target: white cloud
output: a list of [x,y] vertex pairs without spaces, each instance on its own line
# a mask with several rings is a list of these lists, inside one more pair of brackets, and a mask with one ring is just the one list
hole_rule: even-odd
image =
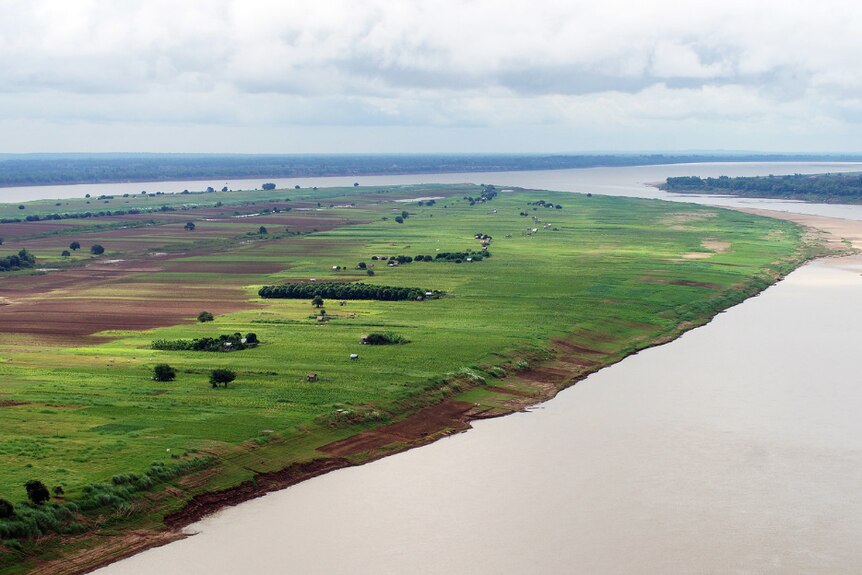
[[[455,0],[397,1],[296,0],[289,2],[221,0],[98,2],[94,0],[0,0],[0,123],[54,136],[67,129],[82,134],[62,141],[86,141],[91,150],[108,149],[83,136],[139,126],[142,134],[172,133],[195,125],[205,132],[219,128],[248,135],[223,144],[224,151],[276,151],[268,143],[246,144],[275,128],[351,132],[353,126],[388,134],[370,141],[392,142],[392,148],[423,150],[422,130],[475,134],[468,144],[480,152],[494,134],[530,134],[518,141],[506,139],[509,150],[588,149],[591,140],[604,149],[659,148],[667,141],[683,147],[754,147],[748,143],[726,144],[734,129],[747,134],[758,125],[757,147],[780,149],[789,146],[862,150],[859,133],[862,69],[856,61],[862,50],[862,8],[843,0],[808,1],[748,0],[703,1],[561,0]],[[145,149],[160,150],[164,139],[144,135],[136,144]],[[0,148],[12,152],[29,139],[12,136]]]

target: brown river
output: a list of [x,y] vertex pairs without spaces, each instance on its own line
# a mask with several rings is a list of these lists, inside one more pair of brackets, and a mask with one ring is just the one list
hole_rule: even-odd
[[[794,272],[783,281],[667,345],[647,350],[597,373],[528,412],[476,423],[474,429],[427,446],[359,467],[341,470],[217,513],[187,529],[196,535],[95,571],[98,575],[385,574],[860,574],[862,568],[862,255],[816,261]],[[479,181],[538,188],[675,199],[644,185],[671,175],[756,174],[861,170],[861,165],[785,164],[696,165],[467,175],[399,176],[363,179],[364,183]],[[862,239],[862,206],[824,206],[772,201],[698,197],[698,202],[845,218],[852,221],[820,220],[836,234]],[[313,185],[341,182],[319,178]]]

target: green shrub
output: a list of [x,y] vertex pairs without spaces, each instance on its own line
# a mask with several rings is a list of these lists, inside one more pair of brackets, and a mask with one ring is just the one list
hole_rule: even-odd
[[4,499],[0,499],[0,519],[11,518],[14,514],[14,507],[12,503]]

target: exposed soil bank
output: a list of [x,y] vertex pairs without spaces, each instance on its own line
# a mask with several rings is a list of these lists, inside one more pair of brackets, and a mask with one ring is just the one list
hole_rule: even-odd
[[219,509],[237,504],[273,491],[283,489],[300,482],[334,470],[351,465],[347,460],[339,458],[321,458],[309,462],[295,464],[276,472],[258,474],[253,481],[248,481],[227,490],[206,493],[195,497],[182,509],[165,517],[165,523],[169,528],[180,529]]

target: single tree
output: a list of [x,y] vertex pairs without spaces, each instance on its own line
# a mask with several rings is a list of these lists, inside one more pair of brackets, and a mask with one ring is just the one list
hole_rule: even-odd
[[404,220],[403,217],[399,216],[397,216],[394,218],[397,223],[402,224],[403,224]]
[[227,192],[229,191],[227,186],[224,186],[221,191],[223,192]]
[[257,344],[260,342],[259,341],[256,334],[254,333],[248,333],[245,338],[247,344]]
[[313,297],[312,302],[312,303],[315,307],[320,308],[324,305],[324,301],[322,297],[318,294]]
[[211,372],[210,378],[210,382],[213,388],[217,388],[220,383],[226,388],[228,383],[236,379],[236,373],[228,369],[216,369]]
[[263,184],[262,187],[263,190],[273,190],[277,187],[275,183],[268,182]]
[[95,245],[91,246],[90,251],[93,255],[99,255],[103,254],[105,250],[103,246],[99,244],[93,244]]
[[4,499],[0,499],[0,519],[5,518],[11,518],[14,514],[14,507],[12,503]]
[[175,380],[176,376],[176,370],[169,365],[164,363],[154,366],[153,380],[161,382],[167,382]]
[[189,221],[184,225],[184,229],[188,230],[189,231],[194,231],[196,226],[194,222],[190,221]]
[[262,235],[268,234],[268,231],[266,227],[262,226],[260,226],[258,232],[261,236]]
[[63,496],[65,492],[64,493],[64,489],[61,485],[57,485],[53,487],[52,492],[55,498]]
[[61,256],[64,257],[70,257],[71,253],[70,254],[69,250],[64,250],[61,252]]
[[213,321],[215,316],[211,313],[207,311],[203,311],[198,314],[197,319],[200,323],[206,322]]
[[47,487],[40,480],[30,480],[25,483],[25,487],[29,500],[37,505],[41,505],[51,497]]
[[4,241],[4,239],[2,238],[0,238],[0,245],[3,245]]
[[74,251],[80,249],[81,245],[78,241],[74,241],[70,243],[69,248]]
[[367,269],[367,265],[366,262],[359,262],[357,266],[357,269]]
[[401,217],[405,219],[407,219],[409,216],[409,212],[405,211],[402,211],[401,213]]

